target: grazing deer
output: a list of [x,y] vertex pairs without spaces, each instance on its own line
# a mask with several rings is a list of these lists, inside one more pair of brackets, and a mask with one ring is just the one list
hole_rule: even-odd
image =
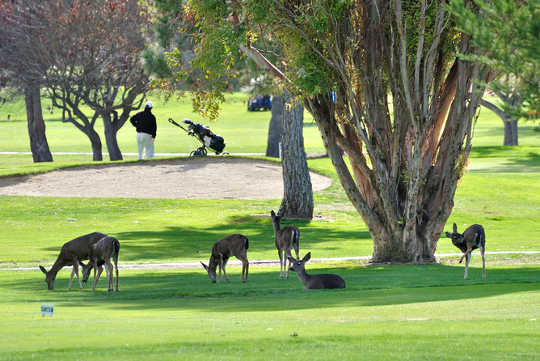
[[288,278],[289,274],[289,270],[287,267],[287,261],[288,257],[292,257],[291,252],[291,247],[294,248],[296,254],[296,258],[299,259],[299,242],[300,232],[297,226],[287,226],[282,229],[280,227],[281,216],[277,216],[273,210],[271,210],[271,214],[275,237],[275,245],[278,251],[280,262],[280,278]]
[[222,239],[216,242],[213,246],[208,266],[202,262],[201,263],[208,274],[212,283],[216,283],[216,269],[219,265],[219,280],[221,283],[221,273],[222,269],[227,283],[229,279],[226,273],[225,269],[227,262],[231,255],[232,255],[242,261],[242,282],[247,282],[248,276],[249,262],[247,256],[247,251],[249,247],[249,243],[248,238],[240,234],[233,234]]
[[105,234],[98,232],[94,232],[76,238],[68,242],[63,245],[57,259],[49,271],[47,271],[44,267],[40,265],[39,268],[46,276],[45,281],[47,284],[49,290],[54,289],[54,284],[58,271],[65,266],[73,266],[73,268],[68,285],[68,289],[71,289],[72,285],[73,277],[76,276],[80,288],[83,288],[79,277],[78,266],[80,260],[88,259],[90,246],[106,236]]
[[[90,246],[89,262],[86,266],[82,261],[80,264],[83,269],[83,282],[87,282],[92,268],[94,269],[94,274],[93,291],[95,291],[98,282],[103,269],[103,265],[105,265],[108,281],[108,291],[113,291],[113,267],[111,263],[111,257],[113,260],[116,273],[116,291],[119,291],[118,286],[118,259],[120,244],[116,238],[108,236],[105,236],[96,243]],[[96,267],[97,269],[97,276],[96,273]]]
[[453,233],[446,232],[446,236],[451,239],[453,244],[463,252],[463,254],[460,259],[459,263],[462,263],[464,257],[466,260],[464,279],[468,278],[468,268],[471,255],[473,250],[479,248],[482,258],[482,268],[483,266],[482,277],[486,278],[485,261],[485,234],[484,229],[481,225],[475,224],[467,228],[463,234],[458,233],[456,224],[454,222],[453,227]]
[[289,261],[292,265],[289,269],[296,272],[299,279],[304,285],[305,289],[330,289],[345,288],[345,283],[344,279],[340,276],[335,274],[321,274],[309,275],[305,270],[305,263],[310,260],[311,256],[309,251],[302,260],[291,258],[293,257],[288,257]]

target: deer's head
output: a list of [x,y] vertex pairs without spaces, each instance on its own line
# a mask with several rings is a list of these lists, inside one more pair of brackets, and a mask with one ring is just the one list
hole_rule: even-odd
[[53,274],[53,272],[48,272],[44,267],[40,265],[39,268],[45,275],[46,276],[45,281],[47,284],[49,290],[53,290],[54,288],[54,284],[56,276],[56,273]]
[[271,212],[272,223],[278,227],[279,229],[281,218],[283,217],[276,215],[276,214],[272,209]]
[[308,252],[304,257],[302,260],[298,260],[291,257],[288,257],[288,259],[292,264],[289,269],[289,270],[297,272],[299,271],[303,271],[305,268],[305,263],[310,260],[311,256],[311,252]]
[[453,225],[453,233],[446,232],[446,236],[449,238],[451,238],[452,242],[456,247],[464,242],[464,238],[463,234],[458,233],[457,228],[457,226],[454,222]]
[[211,258],[209,265],[210,266],[208,266],[202,262],[200,262],[203,267],[207,272],[212,283],[216,283],[216,264],[212,262],[212,260]]
[[93,267],[91,262],[87,262],[89,263],[85,265],[82,261],[79,261],[79,264],[82,268],[82,282],[85,283],[88,281],[90,273]]

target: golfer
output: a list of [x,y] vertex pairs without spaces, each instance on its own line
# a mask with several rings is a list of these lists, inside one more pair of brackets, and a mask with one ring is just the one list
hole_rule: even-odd
[[[152,158],[154,154],[154,144],[157,128],[155,116],[151,112],[153,105],[151,101],[147,101],[145,105],[145,109],[131,117],[130,121],[134,127],[136,127],[137,134],[138,154],[139,160]],[[143,159],[143,150],[146,156]]]

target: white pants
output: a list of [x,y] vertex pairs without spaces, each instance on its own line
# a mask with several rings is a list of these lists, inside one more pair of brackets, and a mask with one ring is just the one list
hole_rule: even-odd
[[151,135],[143,132],[138,132],[137,134],[138,154],[139,160],[143,160],[143,150],[145,151],[145,155],[144,159],[149,159],[153,157],[154,153],[154,143]]

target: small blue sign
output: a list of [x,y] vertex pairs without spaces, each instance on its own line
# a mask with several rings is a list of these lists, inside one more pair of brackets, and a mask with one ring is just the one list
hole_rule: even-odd
[[42,306],[41,304],[41,314],[43,318],[46,315],[51,316],[52,318],[54,310],[54,306],[52,305],[47,305],[43,304]]

